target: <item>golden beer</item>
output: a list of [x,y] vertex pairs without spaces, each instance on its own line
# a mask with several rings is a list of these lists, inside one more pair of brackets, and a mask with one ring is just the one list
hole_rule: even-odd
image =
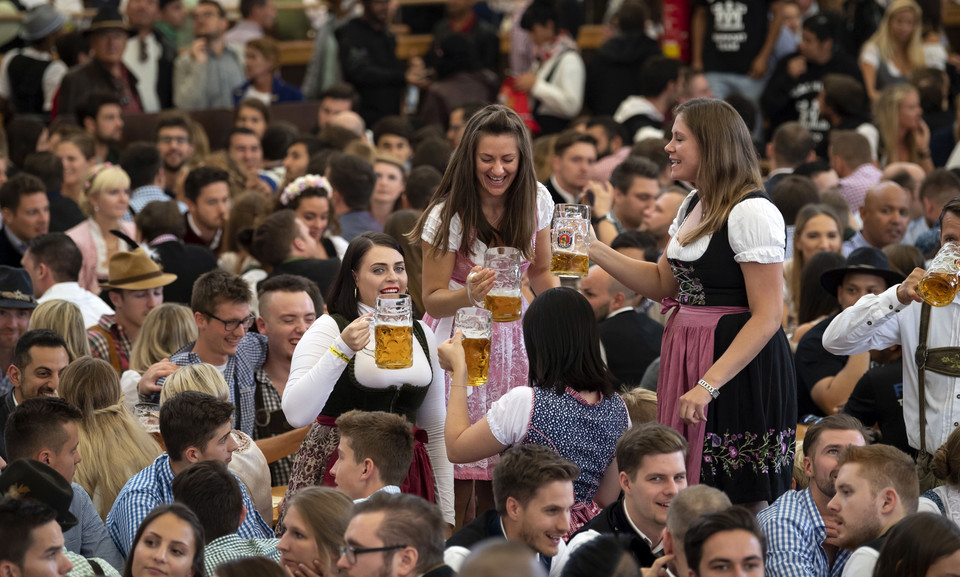
[[467,366],[468,376],[467,384],[471,386],[477,386],[486,384],[488,379],[490,346],[490,338],[464,338],[462,343],[465,353],[465,358]]
[[511,291],[507,292],[501,291],[494,289],[487,294],[484,300],[484,308],[491,311],[493,322],[511,322],[521,319],[521,297],[519,293]]
[[380,324],[375,327],[375,360],[377,367],[385,369],[399,369],[411,367],[413,363],[413,335],[412,326],[403,326]]
[[917,291],[924,301],[933,306],[942,307],[952,303],[960,288],[960,282],[958,282],[958,275],[954,274],[933,272],[928,272],[921,280],[918,284]]
[[587,255],[561,251],[553,251],[551,259],[551,273],[556,276],[571,277],[585,277],[588,273],[589,263],[589,259]]

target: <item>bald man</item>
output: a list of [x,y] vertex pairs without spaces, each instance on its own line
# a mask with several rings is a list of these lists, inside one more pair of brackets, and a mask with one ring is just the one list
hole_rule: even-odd
[[611,277],[608,272],[595,265],[590,268],[587,276],[581,280],[581,292],[591,305],[599,322],[600,338],[605,351],[608,366],[618,381],[628,386],[638,386],[648,365],[660,356],[663,326],[636,310],[632,306],[636,293]]
[[902,241],[909,223],[910,194],[898,184],[890,181],[882,181],[867,191],[860,213],[864,225],[854,237],[843,243],[842,250],[844,256],[848,256],[856,248],[870,246],[880,249],[890,244],[898,244]]
[[890,164],[883,170],[881,179],[895,182],[908,191],[911,197],[909,216],[910,220],[902,244],[913,244],[918,236],[929,229],[924,216],[924,206],[919,194],[922,183],[926,177],[926,173],[920,165],[908,162],[895,162]]
[[364,121],[360,115],[350,110],[337,112],[330,121],[330,124],[345,128],[359,135],[364,142],[367,142],[366,133],[366,126]]

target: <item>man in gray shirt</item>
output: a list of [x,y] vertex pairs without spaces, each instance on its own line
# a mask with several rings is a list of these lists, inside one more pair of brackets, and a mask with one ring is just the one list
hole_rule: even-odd
[[232,91],[245,81],[243,55],[227,44],[225,38],[228,22],[225,10],[215,0],[200,0],[194,14],[194,41],[189,50],[179,55],[175,62],[174,73],[174,103],[176,108],[185,109],[233,108]]

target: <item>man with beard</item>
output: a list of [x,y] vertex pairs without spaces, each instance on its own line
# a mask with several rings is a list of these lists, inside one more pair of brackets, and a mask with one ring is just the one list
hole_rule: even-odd
[[182,240],[186,243],[203,245],[217,254],[221,246],[221,239],[231,206],[228,182],[229,174],[224,170],[209,166],[202,166],[190,171],[184,183],[184,192],[188,209],[186,216],[187,229]]
[[120,144],[123,133],[124,122],[119,98],[112,94],[102,92],[92,94],[80,103],[77,109],[77,118],[87,133],[95,139],[95,157],[97,163],[108,162],[114,164],[119,164],[119,153],[117,148]]
[[3,431],[12,412],[26,400],[46,396],[57,396],[60,374],[69,363],[69,359],[64,339],[55,332],[45,329],[38,329],[26,332],[17,342],[13,362],[7,370],[7,374],[14,386],[13,390],[0,399],[0,459],[7,460],[7,452]]
[[[175,197],[175,190],[180,179],[184,174],[194,154],[194,147],[189,118],[178,112],[172,112],[161,115],[158,121],[156,132],[157,148],[160,154],[163,165],[163,189],[171,198]],[[186,212],[184,207],[182,212]]]
[[828,508],[837,518],[837,545],[848,550],[855,550],[849,559],[843,573],[844,577],[868,577],[873,575],[879,553],[889,529],[908,515],[916,513],[919,499],[919,484],[914,461],[906,454],[890,445],[879,444],[863,447],[850,447],[840,458],[836,481],[836,493],[829,503]]
[[194,11],[194,40],[189,49],[177,57],[174,66],[174,106],[182,110],[189,110],[233,107],[233,89],[245,81],[242,55],[226,42],[225,36],[229,23],[226,13],[222,6],[214,0],[201,0]]
[[474,546],[489,538],[502,538],[523,543],[538,553],[539,560],[548,568],[551,577],[560,576],[567,557],[566,546],[562,538],[570,529],[571,511],[574,505],[573,481],[580,476],[579,467],[543,445],[528,444],[509,448],[502,456],[493,473],[493,490],[496,509],[480,514],[447,541],[443,561],[457,572]]
[[277,450],[286,456],[270,463],[271,486],[284,486],[288,484],[293,462],[293,454],[304,438],[309,427],[296,429],[287,422],[281,406],[281,399],[289,374],[293,352],[303,335],[317,318],[316,310],[323,311],[323,300],[315,284],[302,277],[294,275],[278,275],[262,282],[259,288],[259,316],[257,320],[258,332],[267,337],[269,350],[266,363],[253,374],[256,386],[255,399],[256,413],[264,417],[257,420],[253,436],[262,450],[270,453],[274,448],[282,449],[285,444],[292,443],[288,451]]
[[756,516],[768,540],[767,575],[771,577],[836,577],[841,575],[850,555],[850,551],[839,548],[837,542],[837,522],[834,514],[828,508],[828,503],[836,494],[835,483],[839,466],[839,455],[848,446],[865,446],[862,424],[850,415],[839,414],[822,419],[807,430],[804,441],[803,469],[810,480],[808,488],[801,491],[789,491]]

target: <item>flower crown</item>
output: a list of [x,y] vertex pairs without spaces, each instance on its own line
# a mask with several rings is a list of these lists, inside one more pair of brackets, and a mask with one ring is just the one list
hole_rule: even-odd
[[85,190],[88,191],[92,188],[92,185],[97,176],[106,169],[116,166],[109,162],[105,162],[95,166],[89,171],[84,186]]
[[318,188],[323,189],[329,195],[331,187],[327,179],[321,176],[315,175],[305,175],[296,179],[285,187],[279,198],[280,205],[287,206],[305,190],[309,188]]

